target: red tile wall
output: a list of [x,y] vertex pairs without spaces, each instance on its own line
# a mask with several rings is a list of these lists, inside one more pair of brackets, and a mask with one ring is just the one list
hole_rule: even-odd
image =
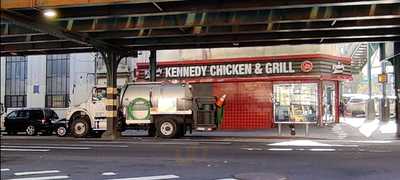
[[271,100],[272,94],[272,82],[236,82],[234,83],[213,83],[213,94],[217,96],[227,95],[225,100],[224,113],[224,118],[221,126],[219,127],[222,129],[248,129],[271,128],[273,124],[272,121],[272,104]]

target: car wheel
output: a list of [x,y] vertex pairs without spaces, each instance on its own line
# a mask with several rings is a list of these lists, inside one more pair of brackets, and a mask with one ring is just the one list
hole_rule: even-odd
[[165,138],[174,138],[177,133],[177,125],[175,121],[171,119],[164,119],[166,120],[161,120],[161,121],[158,125],[157,132],[160,137]]
[[27,135],[32,136],[36,135],[37,132],[35,126],[33,125],[29,125],[28,127],[27,125],[25,132],[26,130]]
[[73,136],[77,138],[81,138],[86,137],[89,133],[90,126],[88,122],[82,119],[76,119],[72,124],[71,129]]
[[67,135],[67,131],[66,127],[62,126],[61,126],[57,128],[56,131],[57,136],[62,137],[66,136]]

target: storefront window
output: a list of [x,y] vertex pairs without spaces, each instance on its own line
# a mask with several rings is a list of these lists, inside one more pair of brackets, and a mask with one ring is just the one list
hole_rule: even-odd
[[274,110],[275,122],[316,122],[317,118],[318,104],[317,105],[318,100],[317,96],[318,92],[318,87],[316,83],[300,83],[298,84],[276,84],[273,86],[274,94]]

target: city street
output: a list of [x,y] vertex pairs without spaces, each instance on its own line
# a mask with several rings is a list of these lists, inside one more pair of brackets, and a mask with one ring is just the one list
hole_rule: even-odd
[[396,140],[376,141],[332,140],[282,139],[269,139],[252,141],[248,140],[238,140],[232,141],[202,138],[188,138],[171,140],[157,139],[142,137],[124,137],[116,141],[107,141],[99,139],[88,139],[62,138],[50,136],[38,136],[34,137],[20,136],[1,136],[1,179],[37,180],[52,179],[114,179],[137,180],[176,179],[204,180],[225,179],[288,179],[293,180],[326,179],[344,179],[367,180],[377,179],[394,180],[399,178],[398,166],[400,147],[400,142]]
[[400,180],[400,1],[376,0],[298,0],[294,1],[236,0],[1,0],[0,17],[0,180],[250,180]]

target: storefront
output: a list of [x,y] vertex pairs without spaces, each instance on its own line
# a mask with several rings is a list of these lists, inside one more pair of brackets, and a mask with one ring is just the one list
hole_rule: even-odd
[[[281,56],[224,59],[165,62],[158,63],[157,76],[158,81],[189,83],[193,84],[195,96],[221,96],[226,93],[226,100],[223,120],[220,126],[221,129],[249,129],[272,128],[275,122],[289,121],[302,122],[315,122],[321,125],[328,123],[339,122],[339,81],[351,79],[350,58],[339,57],[317,54],[305,55]],[[137,75],[138,81],[146,81],[148,77],[148,64],[138,64]]]

